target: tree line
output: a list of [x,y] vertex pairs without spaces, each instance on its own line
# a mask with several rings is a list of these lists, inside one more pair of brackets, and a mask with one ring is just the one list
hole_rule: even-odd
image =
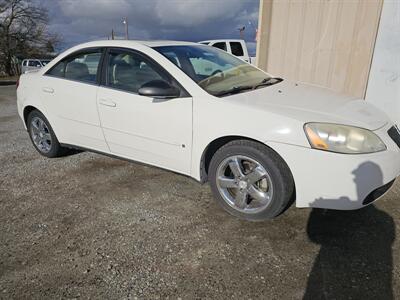
[[59,43],[60,39],[58,35],[49,32],[48,27],[48,10],[28,0],[0,0],[0,74],[7,75],[18,75],[20,60],[24,58],[41,58],[50,52],[54,52],[54,47]]

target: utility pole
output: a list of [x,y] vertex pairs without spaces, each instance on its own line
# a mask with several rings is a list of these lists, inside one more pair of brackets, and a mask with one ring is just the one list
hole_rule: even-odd
[[244,25],[243,27],[239,28],[238,29],[240,36],[241,39],[244,39],[244,35],[245,27]]
[[111,40],[114,40],[114,31],[112,28],[111,35]]
[[123,22],[123,23],[125,26],[125,39],[127,40],[129,39],[128,30],[128,22],[126,17],[124,17]]

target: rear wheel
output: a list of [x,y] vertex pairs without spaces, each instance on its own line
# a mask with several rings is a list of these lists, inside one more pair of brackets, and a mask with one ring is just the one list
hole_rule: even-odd
[[280,156],[272,150],[266,146],[256,142],[245,140],[237,140],[229,143],[220,148],[214,155],[211,161],[209,169],[209,175],[211,187],[214,195],[218,203],[226,210],[230,213],[240,218],[253,221],[259,221],[274,218],[286,209],[294,191],[294,182],[289,168]]
[[67,154],[69,150],[65,148],[60,145],[57,138],[48,121],[42,113],[37,110],[32,110],[34,111],[30,112],[27,118],[27,127],[30,138],[34,146],[38,152],[42,155],[50,158],[62,156]]

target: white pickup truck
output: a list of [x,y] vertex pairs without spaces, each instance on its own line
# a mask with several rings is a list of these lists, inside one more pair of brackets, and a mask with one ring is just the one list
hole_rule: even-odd
[[223,50],[229,53],[234,55],[243,60],[254,65],[256,64],[256,58],[249,55],[247,47],[245,41],[240,39],[220,39],[216,40],[212,40],[200,41],[199,43],[215,47]]

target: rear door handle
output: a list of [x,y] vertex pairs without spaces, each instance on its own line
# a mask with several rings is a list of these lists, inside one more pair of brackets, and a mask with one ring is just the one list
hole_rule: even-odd
[[102,105],[112,107],[116,107],[116,103],[114,101],[107,99],[100,99],[99,102]]
[[42,90],[43,92],[50,93],[54,93],[54,89],[49,87],[43,87]]

